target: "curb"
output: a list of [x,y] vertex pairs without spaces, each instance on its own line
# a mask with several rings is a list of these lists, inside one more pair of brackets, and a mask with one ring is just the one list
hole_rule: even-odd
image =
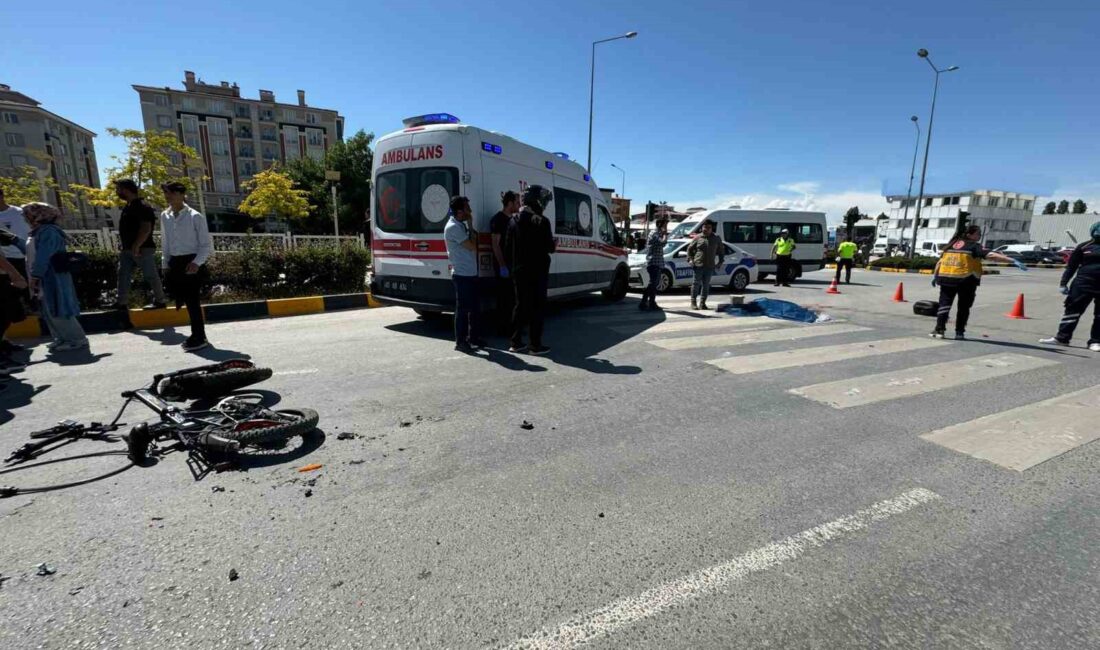
[[[1067,266],[1064,264],[1025,264],[1025,267],[1032,268],[1059,269],[1063,269]],[[997,262],[984,262],[984,266],[1011,268],[1016,265]]]
[[[216,303],[202,306],[207,323],[219,323],[264,318],[275,318],[344,310],[374,308],[384,306],[367,293],[331,295],[230,303]],[[187,308],[176,309],[168,308],[153,310],[129,310],[128,317],[134,329],[156,329],[190,324]],[[125,323],[121,314],[115,311],[101,311],[81,314],[79,320],[86,334],[100,333],[123,330]],[[43,320],[35,315],[13,325],[6,332],[10,338],[37,338],[48,334],[48,328]]]

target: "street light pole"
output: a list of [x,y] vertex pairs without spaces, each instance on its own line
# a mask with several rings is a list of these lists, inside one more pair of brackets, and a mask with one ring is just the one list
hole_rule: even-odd
[[910,118],[916,128],[917,134],[911,166],[911,170],[910,177],[904,209],[902,222],[901,235],[899,239],[903,241],[905,238],[905,224],[908,219],[908,210],[911,199],[911,191],[915,173],[915,164],[919,149],[921,131],[918,122],[918,117],[914,115]]
[[630,39],[638,36],[636,31],[626,32],[626,34],[596,41],[592,43],[591,60],[590,89],[590,108],[588,138],[587,172],[591,175],[592,165],[592,140],[594,109],[594,83],[595,65],[596,45],[620,39]]
[[919,225],[926,179],[926,174],[936,99],[938,94],[938,84],[940,73],[959,70],[959,66],[951,66],[945,69],[938,69],[928,57],[928,51],[922,48],[918,52],[918,56],[926,60],[935,73],[934,89],[925,143],[925,149],[922,167],[922,175],[919,192],[916,212],[913,225],[913,232],[910,250],[907,256],[911,258],[915,253]]
[[622,175],[621,197],[625,199],[625,184],[626,172],[620,167],[613,163],[612,162],[610,166],[620,171]]

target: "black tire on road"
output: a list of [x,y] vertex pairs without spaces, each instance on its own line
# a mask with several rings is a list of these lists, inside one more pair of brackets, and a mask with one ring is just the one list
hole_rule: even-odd
[[616,273],[615,277],[610,287],[602,292],[603,297],[608,300],[614,302],[618,302],[625,298],[628,291],[629,285],[628,271],[620,268]]
[[283,442],[293,437],[306,434],[316,429],[319,421],[319,415],[314,409],[281,409],[273,411],[287,419],[273,422],[268,426],[258,426],[241,430],[231,430],[218,432],[219,436],[227,439],[236,440],[244,446],[251,445],[261,446],[273,443]]
[[671,273],[667,270],[663,270],[657,287],[657,293],[666,293],[671,290],[675,285],[675,281]]
[[269,379],[274,372],[269,368],[245,367],[243,368],[234,368],[206,373],[185,375],[169,379],[158,387],[158,391],[165,399],[198,399],[216,397],[228,394],[238,389]]
[[745,269],[738,269],[731,278],[730,289],[737,292],[744,291],[748,286],[750,281],[749,274]]

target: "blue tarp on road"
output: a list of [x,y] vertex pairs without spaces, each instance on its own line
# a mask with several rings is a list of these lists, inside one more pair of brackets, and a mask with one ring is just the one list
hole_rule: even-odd
[[788,301],[764,298],[759,298],[742,305],[726,305],[722,309],[725,313],[736,316],[761,316],[808,323],[813,323],[819,320],[818,313]]

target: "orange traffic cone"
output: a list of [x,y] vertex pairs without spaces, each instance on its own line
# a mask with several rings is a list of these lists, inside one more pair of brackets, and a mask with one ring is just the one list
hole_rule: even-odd
[[834,278],[831,283],[829,287],[824,291],[828,294],[839,294],[841,293],[838,288],[838,281]]
[[907,302],[904,297],[904,287],[903,282],[899,282],[895,293],[893,299],[894,302]]
[[1024,294],[1022,293],[1018,295],[1011,313],[1006,314],[1007,317],[1015,319],[1027,319],[1025,312],[1025,303]]

